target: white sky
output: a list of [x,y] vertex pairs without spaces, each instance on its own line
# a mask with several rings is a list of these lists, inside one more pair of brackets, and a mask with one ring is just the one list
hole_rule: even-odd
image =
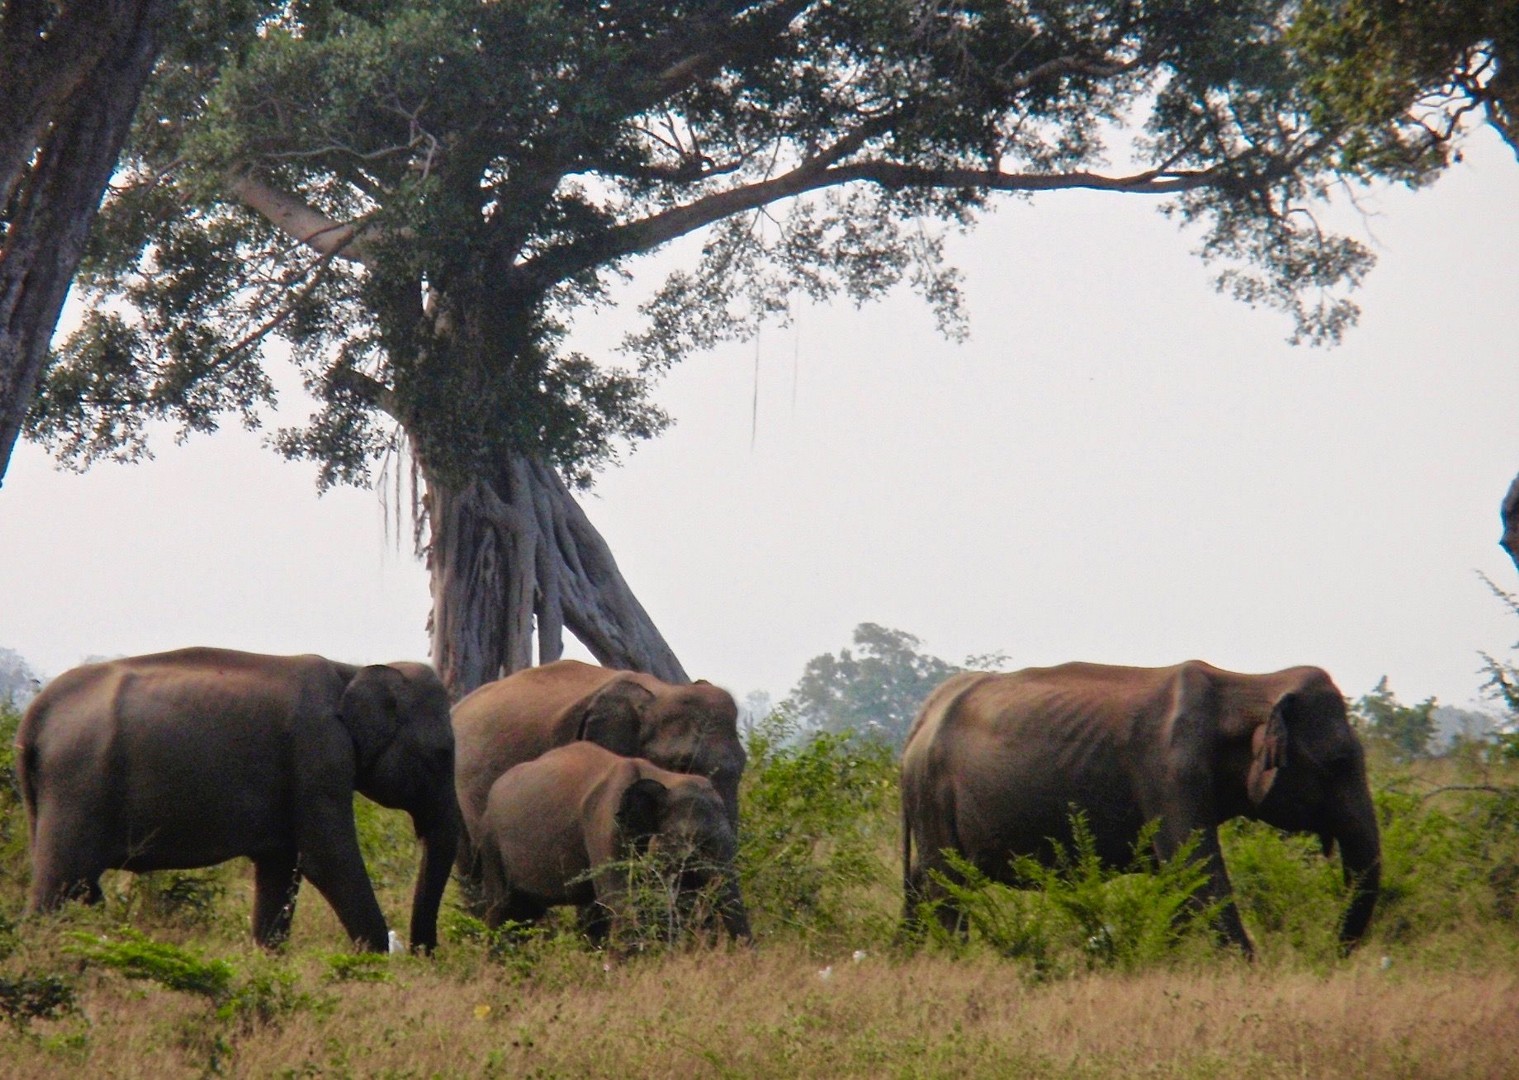
[[[1319,663],[1354,697],[1386,675],[1402,700],[1478,701],[1480,649],[1506,656],[1519,624],[1475,573],[1519,591],[1514,569],[1497,545],[1499,501],[1519,467],[1519,359],[1514,345],[1519,296],[1519,163],[1492,135],[1480,132],[1462,165],[1427,192],[1378,191],[1338,223],[1375,244],[1380,263],[1358,297],[1363,320],[1338,350],[1291,348],[1285,319],[1215,295],[1194,244],[1139,197],[1061,192],[1007,205],[950,250],[967,277],[972,339],[961,346],[937,338],[927,307],[906,292],[858,312],[845,303],[804,313],[795,329],[767,329],[760,341],[688,358],[658,392],[678,426],[605,475],[584,502],[632,586],[692,676],[783,697],[810,657],[846,646],[854,625],[868,620],[917,634],[925,650],[950,660],[1002,649],[1015,667],[1074,659],[1158,665],[1195,657],[1245,672]],[[37,447],[19,446],[0,494],[0,641],[52,676],[92,654],[132,654],[197,643],[367,661],[426,656],[427,577],[406,546],[387,541],[378,495],[346,488],[317,499],[311,466],[286,463],[235,426],[177,447],[164,437],[153,462],[59,474]],[[609,309],[578,326],[587,352],[615,344],[629,316]]]

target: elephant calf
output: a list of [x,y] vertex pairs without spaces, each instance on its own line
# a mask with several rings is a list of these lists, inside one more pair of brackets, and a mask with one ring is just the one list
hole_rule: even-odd
[[424,852],[412,903],[411,945],[429,950],[435,945],[438,910],[454,858],[459,828],[453,776],[453,738],[446,692],[431,667],[413,662],[358,667],[315,656],[267,656],[207,647],[84,665],[59,676],[29,705],[17,735],[19,780],[29,824],[32,870],[29,910],[48,911],[75,894],[98,902],[101,872],[199,868],[247,855],[255,867],[254,938],[262,945],[278,944],[288,933],[300,880],[307,877],[333,906],[348,936],[363,949],[385,951],[389,933],[360,854],[353,813],[354,791],[412,816]]
[[481,825],[479,850],[488,925],[538,920],[552,906],[574,904],[583,908],[587,933],[598,944],[604,940],[630,884],[624,860],[649,852],[669,857],[680,869],[679,891],[685,895],[705,888],[716,874],[721,915],[731,936],[746,940],[750,934],[733,864],[737,845],[723,802],[707,777],[665,771],[644,759],[622,757],[590,742],[575,742],[509,769],[491,787]]
[[737,731],[737,707],[729,692],[702,680],[689,684],[671,684],[642,673],[605,668],[572,660],[562,660],[521,671],[478,688],[455,705],[452,714],[456,743],[456,785],[465,832],[459,851],[459,871],[467,893],[478,893],[480,885],[475,844],[491,785],[511,767],[534,759],[554,748],[583,739],[623,756],[643,758],[665,769],[708,777],[723,802],[730,825],[738,829],[738,787],[747,757]]
[[1195,853],[1210,873],[1201,898],[1223,901],[1219,931],[1249,955],[1253,950],[1234,904],[1216,826],[1240,815],[1320,837],[1326,856],[1338,842],[1353,895],[1339,932],[1347,949],[1364,934],[1376,904],[1380,874],[1379,834],[1359,739],[1348,724],[1343,696],[1327,674],[1316,667],[1298,667],[1270,674],[1237,674],[1195,660],[1168,668],[1138,668],[1079,663],[1000,674],[958,673],[927,698],[909,735],[901,763],[905,918],[911,925],[921,899],[941,900],[940,917],[951,928],[959,919],[930,873],[947,869],[943,851],[953,850],[994,880],[1008,882],[1013,855],[1053,858],[1052,838],[1070,844],[1069,807],[1084,810],[1100,857],[1110,866],[1126,866],[1143,825],[1157,818],[1156,854],[1167,859],[1195,832],[1201,838]]

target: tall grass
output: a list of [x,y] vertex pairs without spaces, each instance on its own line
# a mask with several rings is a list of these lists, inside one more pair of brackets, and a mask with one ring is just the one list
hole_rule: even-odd
[[[352,957],[331,908],[307,887],[285,952],[264,955],[248,939],[252,875],[240,861],[195,875],[107,875],[105,904],[23,921],[25,855],[6,840],[24,833],[13,791],[0,786],[0,1074],[146,1076],[690,1076],[1381,1077],[1512,1075],[1519,1049],[1519,935],[1513,916],[1519,869],[1519,764],[1482,758],[1374,767],[1384,846],[1384,903],[1361,950],[1342,961],[1334,940],[1346,886],[1314,842],[1238,821],[1221,834],[1242,915],[1259,948],[1256,964],[1213,945],[1184,900],[1195,884],[1185,864],[1137,875],[1105,872],[1078,841],[1062,868],[1023,867],[1029,890],[1005,890],[964,875],[955,883],[973,916],[969,938],[939,936],[910,947],[897,941],[900,880],[895,762],[882,748],[835,735],[806,741],[779,719],[755,732],[743,795],[742,876],[756,947],[652,939],[644,949],[597,952],[586,946],[569,911],[528,932],[491,933],[447,899],[435,957]],[[385,912],[404,927],[418,853],[407,816],[356,801],[361,842]],[[14,716],[0,712],[0,776],[6,766]]]

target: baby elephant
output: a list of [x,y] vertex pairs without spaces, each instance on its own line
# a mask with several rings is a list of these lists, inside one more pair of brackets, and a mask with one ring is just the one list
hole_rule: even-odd
[[704,888],[717,876],[717,897],[725,927],[734,938],[748,940],[750,932],[733,865],[737,842],[722,800],[707,777],[666,771],[641,758],[624,758],[591,742],[574,742],[507,770],[492,786],[478,837],[487,906],[486,921],[493,928],[509,920],[530,923],[554,906],[572,904],[582,907],[586,932],[597,945],[605,941],[613,917],[630,885],[625,861],[648,852],[684,864],[677,888],[684,897]]

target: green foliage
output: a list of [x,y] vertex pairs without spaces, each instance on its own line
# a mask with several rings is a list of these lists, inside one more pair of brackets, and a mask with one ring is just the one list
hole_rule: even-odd
[[1220,827],[1220,840],[1241,917],[1264,949],[1274,954],[1290,950],[1293,955],[1319,963],[1330,962],[1339,955],[1338,925],[1349,898],[1338,863],[1324,858],[1317,840],[1304,835],[1286,834],[1264,823],[1236,819]]
[[1454,156],[1452,135],[1466,115],[1478,110],[1512,146],[1518,134],[1514,74],[1519,65],[1519,6],[1511,0],[1311,0],[1301,6],[1290,37],[1301,55],[1317,124],[1341,130],[1340,161],[1349,174],[1363,177],[1386,176],[1413,184],[1429,182]]
[[195,872],[169,871],[134,874],[130,876],[124,898],[123,918],[135,920],[139,918],[158,925],[186,928],[209,928],[218,921],[226,891],[227,868],[223,866]]
[[77,994],[72,984],[57,975],[46,973],[23,973],[16,976],[0,975],[0,1015],[16,1028],[24,1028],[32,1019],[53,1019],[77,1009]]
[[[431,468],[457,478],[515,451],[540,455],[578,483],[668,422],[649,396],[655,378],[688,353],[789,318],[798,304],[842,295],[862,304],[905,284],[920,293],[949,334],[964,331],[958,275],[944,264],[945,233],[968,226],[997,193],[1093,186],[1175,197],[1169,212],[1207,229],[1200,251],[1227,267],[1220,284],[1248,302],[1281,308],[1308,340],[1335,340],[1355,313],[1340,291],[1363,276],[1371,259],[1363,245],[1323,234],[1305,209],[1322,198],[1347,157],[1338,128],[1315,120],[1302,47],[1287,29],[1299,5],[1248,1],[953,6],[888,2],[501,4],[391,0],[377,4],[298,4],[269,19],[255,4],[195,4],[181,11],[98,225],[80,284],[95,312],[59,350],[29,421],[29,431],[73,464],[144,454],[147,422],[167,419],[184,433],[213,430],[225,415],[257,426],[273,404],[264,351],[282,337],[320,406],[307,426],[275,435],[279,450],[320,463],[322,484],[362,481],[403,427]],[[564,346],[571,319],[602,302],[633,259],[699,230],[705,235],[694,265],[677,268],[644,308],[627,369],[596,362]],[[1134,162],[1127,172],[1093,180],[1108,161]]]
[[[911,634],[864,622],[853,630],[854,651],[843,649],[836,657],[827,653],[808,660],[800,680],[782,704],[805,728],[832,733],[853,732],[901,748],[918,708],[933,688],[953,673],[967,669],[919,651],[920,641]],[[988,668],[1006,662],[1002,654],[967,659],[965,667]]]
[[334,982],[385,982],[391,980],[388,966],[389,956],[371,953],[337,953],[327,955],[324,959],[328,969],[327,980]]
[[[1012,859],[1013,888],[997,884],[964,859],[948,852],[949,873],[933,872],[934,879],[973,936],[1001,954],[1029,961],[1036,975],[1046,975],[1078,963],[1083,967],[1132,970],[1162,962],[1195,938],[1206,938],[1222,904],[1199,904],[1196,898],[1209,877],[1205,866],[1193,859],[1198,838],[1191,838],[1170,861],[1158,864],[1149,853],[1158,823],[1149,823],[1135,842],[1133,862],[1123,869],[1109,869],[1098,856],[1095,840],[1084,813],[1073,808],[1071,846],[1056,845],[1054,863],[1048,866],[1027,855]],[[933,940],[942,945],[956,946],[957,934],[941,925],[930,902],[922,913]]]
[[356,793],[353,799],[355,826],[365,866],[376,891],[397,890],[409,888],[415,879],[420,859],[420,852],[412,819],[407,812],[386,808]]
[[[263,957],[252,958],[241,971],[228,960],[206,957],[201,951],[154,940],[134,929],[123,927],[115,937],[76,933],[68,951],[85,963],[117,971],[128,978],[154,982],[166,988],[206,999],[213,1007],[214,1019],[244,1032],[267,1025],[300,1010],[321,1007],[322,1001],[299,989],[296,975],[277,961]],[[220,1035],[211,1038],[213,1049],[221,1045]]]
[[1402,705],[1388,686],[1387,676],[1383,676],[1373,690],[1356,701],[1352,710],[1365,729],[1373,738],[1383,741],[1399,759],[1405,761],[1426,755],[1437,725],[1433,716],[1438,702],[1432,697],[1414,706]]
[[870,932],[874,917],[862,900],[873,884],[892,878],[881,854],[895,843],[896,768],[890,749],[878,742],[825,732],[799,738],[799,724],[782,711],[755,726],[747,741],[749,760],[741,791],[741,865],[744,897],[757,935],[794,934],[822,945]]
[[723,932],[720,916],[723,905],[724,875],[732,869],[712,864],[697,853],[652,850],[603,864],[570,881],[573,885],[608,875],[616,880],[620,895],[600,897],[587,916],[605,922],[607,947],[617,954],[651,953],[714,943]]
[[207,959],[199,952],[156,941],[133,929],[123,928],[118,939],[78,934],[72,952],[86,962],[116,970],[129,978],[153,981],[170,989],[203,996],[219,1004],[225,1002],[232,993],[235,970],[226,960]]
[[20,711],[7,700],[0,700],[0,903],[19,903],[24,885],[29,876],[26,857],[27,829],[16,770],[15,739],[21,716]]

